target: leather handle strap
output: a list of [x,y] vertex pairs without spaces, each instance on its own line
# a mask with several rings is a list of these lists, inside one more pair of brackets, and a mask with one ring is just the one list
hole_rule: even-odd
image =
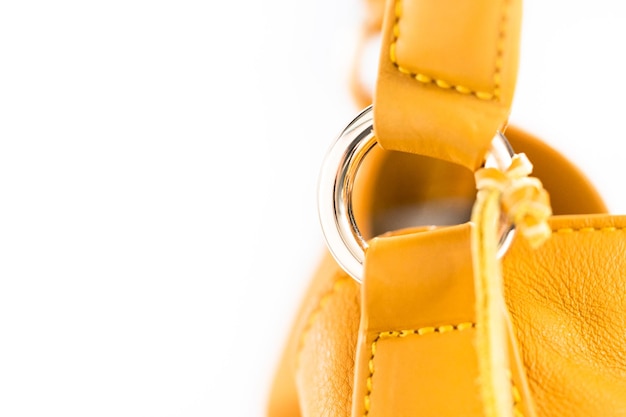
[[505,367],[510,373],[502,386],[498,386],[497,397],[484,398],[481,386],[485,379],[479,366],[484,357],[491,354],[477,343],[478,331],[489,323],[481,321],[477,314],[471,242],[473,232],[471,223],[435,230],[381,237],[372,240],[366,256],[365,280],[362,287],[360,335],[357,348],[352,417],[414,416],[427,417],[460,416],[491,417],[497,398],[505,401],[504,411],[497,416],[533,417],[534,413],[523,370],[512,334],[502,334],[501,351],[507,356],[508,362]]
[[496,131],[505,128],[512,102],[517,73],[521,19],[521,0],[388,0],[383,23],[381,56],[374,100],[374,127],[379,142],[383,148],[425,155],[461,164],[473,170],[480,166]]

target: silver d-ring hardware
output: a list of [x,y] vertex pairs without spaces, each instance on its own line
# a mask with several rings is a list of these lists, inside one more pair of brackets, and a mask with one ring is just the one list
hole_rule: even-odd
[[[318,209],[322,230],[329,250],[340,266],[358,282],[362,282],[363,265],[368,244],[361,234],[354,218],[352,206],[352,191],[357,172],[363,160],[377,142],[373,132],[373,119],[372,106],[368,106],[344,130],[329,150],[323,163],[318,186]],[[492,142],[491,148],[485,159],[485,166],[506,170],[511,163],[513,152],[507,139],[498,131]],[[502,257],[508,249],[514,233],[513,227],[503,224],[498,253]]]

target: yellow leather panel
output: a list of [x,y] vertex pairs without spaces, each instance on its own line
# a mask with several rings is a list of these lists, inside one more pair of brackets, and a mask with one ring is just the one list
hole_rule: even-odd
[[414,329],[426,327],[475,321],[474,300],[473,294],[474,288],[470,248],[471,225],[464,224],[435,230],[390,237],[375,238],[370,243],[366,258],[364,285],[365,303],[363,313],[368,314],[365,318],[369,330],[377,333],[389,330]]
[[417,330],[403,335],[398,332],[394,334],[384,333],[373,343],[376,353],[371,355],[372,368],[375,372],[370,372],[372,389],[368,391],[365,398],[369,404],[369,416],[407,415],[424,417],[457,416],[463,415],[480,416],[481,412],[477,394],[478,389],[476,377],[478,367],[473,346],[475,331],[471,326],[462,330],[452,330],[444,332],[432,332],[420,335]]
[[[366,258],[359,346],[357,353],[356,382],[352,416],[418,415],[423,417],[449,415],[466,410],[479,417],[482,406],[479,398],[478,374],[473,324],[475,322],[472,267],[470,252],[470,225],[464,225],[438,230],[371,240]],[[454,402],[441,401],[451,391],[456,397]]]
[[[463,165],[473,170],[480,165],[496,131],[505,127],[510,109],[516,79],[519,48],[520,12],[520,0],[441,1],[417,0],[397,0],[388,2],[382,31],[383,41],[374,104],[376,134],[383,148],[414,153],[442,159]],[[492,47],[485,48],[485,41]]]
[[302,416],[318,417],[324,415],[349,415],[351,405],[350,396],[346,396],[341,387],[351,392],[352,386],[346,376],[353,368],[353,364],[345,358],[354,358],[354,347],[357,343],[358,321],[353,319],[359,315],[360,301],[360,293],[355,290],[356,284],[350,277],[336,277],[331,288],[321,296],[315,309],[311,313],[300,335],[299,347],[296,356],[296,383],[300,393]]
[[626,416],[626,303],[626,216],[561,216],[553,219],[551,223],[554,233],[552,238],[538,250],[531,251],[523,241],[516,242],[504,259],[505,282],[508,302],[539,416],[545,417]]
[[[462,415],[485,416],[479,384],[480,378],[477,359],[482,353],[477,349],[475,328],[476,324],[474,286],[470,247],[471,224],[464,224],[435,230],[409,231],[397,235],[372,239],[366,258],[366,274],[363,286],[363,300],[352,415],[380,416],[385,415],[452,416]],[[531,406],[524,403],[526,389],[521,373],[514,369],[515,382],[505,388],[511,399],[511,408],[528,416],[532,415]],[[520,366],[513,351],[510,359],[513,367]],[[454,396],[454,401],[445,401],[448,395]]]
[[[295,417],[302,416],[317,417],[329,412],[339,416],[348,416],[350,412],[354,355],[358,326],[360,289],[356,282],[343,271],[329,254],[325,254],[305,294],[291,330],[275,377],[268,404],[268,415],[274,417]],[[325,338],[328,342],[321,351],[317,343]],[[328,399],[321,403],[318,398]]]
[[394,39],[390,47],[391,59],[396,65],[399,71],[411,74],[417,82],[432,84],[441,88],[452,88],[462,94],[472,94],[487,100],[499,97],[500,75],[500,56],[504,47],[503,38],[506,32],[506,3],[489,0],[454,0],[420,1],[398,0],[394,12],[395,16]]

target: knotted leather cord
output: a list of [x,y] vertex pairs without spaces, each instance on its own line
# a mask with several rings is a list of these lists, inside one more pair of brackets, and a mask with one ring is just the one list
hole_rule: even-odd
[[504,299],[501,265],[497,257],[501,220],[504,216],[507,224],[512,224],[534,249],[539,246],[551,235],[551,230],[547,223],[547,218],[552,214],[548,195],[539,180],[528,176],[532,171],[532,165],[523,153],[514,156],[510,167],[504,172],[494,168],[484,168],[477,171],[475,175],[478,192],[477,199],[472,212],[472,222],[477,226],[472,238],[473,267],[475,276],[477,311],[477,341],[479,350],[485,353],[479,356],[480,384],[487,417],[508,417],[513,415],[511,392],[501,388],[507,386],[509,369],[508,358],[505,322],[507,311]]

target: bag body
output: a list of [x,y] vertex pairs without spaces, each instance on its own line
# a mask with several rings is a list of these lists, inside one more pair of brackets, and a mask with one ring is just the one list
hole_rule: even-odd
[[[359,166],[352,194],[351,216],[367,243],[361,284],[356,282],[329,253],[319,264],[293,326],[270,396],[269,416],[488,416],[626,416],[626,279],[626,216],[609,216],[601,198],[583,174],[555,150],[520,129],[506,125],[516,82],[521,4],[514,0],[447,1],[387,0],[382,25],[382,51],[374,105],[374,134],[378,142]],[[482,236],[481,216],[497,224],[509,208],[499,200],[503,212],[485,212],[474,203],[477,181],[471,171],[481,170],[495,131],[503,130],[515,151],[525,153],[534,164],[534,172],[550,195],[553,216],[546,221],[551,235],[538,249],[518,233],[501,259],[483,250],[492,238]],[[369,1],[370,10],[382,10],[380,1]],[[368,23],[375,26],[379,19],[369,18]]]

